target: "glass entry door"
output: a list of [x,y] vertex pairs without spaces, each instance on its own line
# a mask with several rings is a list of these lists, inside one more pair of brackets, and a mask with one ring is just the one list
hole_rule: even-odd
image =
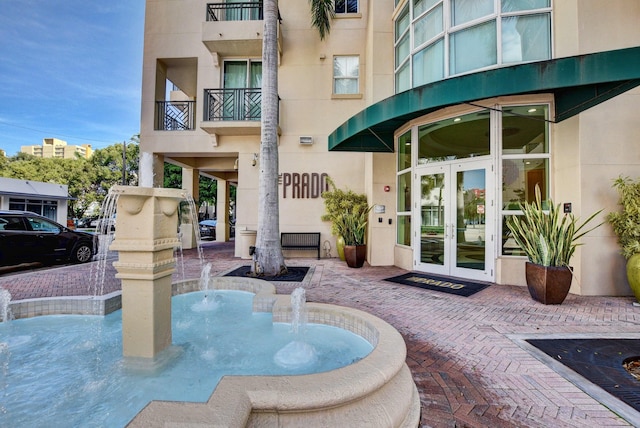
[[414,249],[416,270],[439,274],[485,281],[493,281],[495,247],[493,238],[492,175],[490,161],[472,161],[468,162],[444,163],[418,169],[415,200],[418,201],[414,218],[421,219],[417,224],[414,236],[418,237]]

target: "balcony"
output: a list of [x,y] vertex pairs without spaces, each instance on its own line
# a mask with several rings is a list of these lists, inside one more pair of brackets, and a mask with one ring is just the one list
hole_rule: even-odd
[[201,128],[210,134],[229,135],[260,135],[261,106],[262,92],[260,88],[225,88],[221,89],[204,89],[204,114]]
[[195,129],[195,101],[156,101],[154,130],[175,131],[185,131]]
[[238,21],[259,20],[263,19],[263,2],[245,2],[243,3],[211,3],[207,4],[207,21]]
[[[261,56],[262,47],[263,19],[263,2],[244,2],[242,3],[208,3],[206,9],[206,20],[202,25],[202,40],[210,52],[215,53],[222,57],[229,56],[256,57]],[[281,53],[281,34],[278,30],[279,53]]]

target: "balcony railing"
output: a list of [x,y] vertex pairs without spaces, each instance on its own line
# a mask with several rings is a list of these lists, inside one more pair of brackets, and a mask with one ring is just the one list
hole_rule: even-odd
[[156,105],[155,130],[180,131],[195,129],[195,101],[156,101]]
[[204,121],[259,121],[261,118],[261,101],[262,93],[260,88],[225,88],[223,89],[205,89],[204,94]]
[[263,2],[226,3],[211,3],[207,4],[207,21],[236,21],[259,20],[263,20]]

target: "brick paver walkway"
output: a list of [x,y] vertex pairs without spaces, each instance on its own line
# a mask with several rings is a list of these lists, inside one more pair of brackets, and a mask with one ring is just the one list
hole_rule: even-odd
[[[390,323],[404,336],[408,350],[407,361],[419,390],[422,403],[422,427],[584,427],[631,426],[627,422],[519,346],[513,339],[513,335],[556,334],[580,334],[591,333],[595,335],[640,333],[640,307],[633,307],[631,298],[586,297],[570,295],[561,306],[546,306],[533,301],[523,287],[495,285],[467,298],[386,282],[385,278],[406,272],[396,267],[369,267],[351,269],[337,259],[286,259],[290,265],[315,266],[315,272],[306,290],[307,300],[353,307],[375,314]],[[95,275],[91,264],[62,267],[43,271],[0,274],[0,287],[8,289],[15,300],[34,297],[87,294],[87,280]],[[205,262],[212,262],[212,274],[219,274],[248,262],[233,257],[233,243],[210,243],[204,247]],[[199,277],[200,266],[196,250],[187,250],[179,263],[175,279]],[[107,293],[120,287],[108,262],[103,291]],[[277,285],[278,293],[290,293],[297,285]]]

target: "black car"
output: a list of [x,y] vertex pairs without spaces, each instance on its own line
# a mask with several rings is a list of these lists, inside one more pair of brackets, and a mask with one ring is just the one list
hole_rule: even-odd
[[98,249],[98,239],[95,234],[72,230],[44,217],[31,212],[10,210],[6,211],[0,210],[0,267],[25,262],[38,262],[62,259],[70,259],[75,262],[82,263],[92,260]]

